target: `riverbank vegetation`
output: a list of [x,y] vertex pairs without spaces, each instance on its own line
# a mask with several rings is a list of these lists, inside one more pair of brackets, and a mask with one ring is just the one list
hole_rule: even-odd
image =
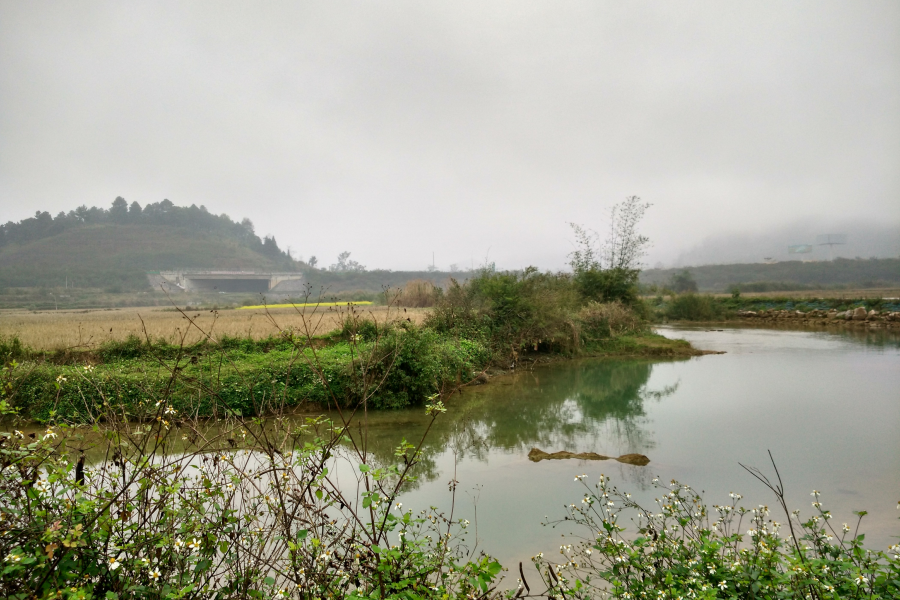
[[[426,400],[424,433],[418,439],[400,439],[388,450],[371,441],[365,412],[385,378],[381,365],[363,362],[352,376],[355,402],[338,404],[327,417],[288,418],[284,408],[273,402],[269,419],[261,420],[226,410],[212,423],[177,409],[171,386],[146,397],[138,415],[127,411],[110,395],[97,407],[93,426],[72,427],[55,414],[41,431],[19,432],[15,408],[0,402],[10,431],[0,435],[0,590],[6,598],[208,599],[229,598],[505,599],[522,598],[895,598],[900,592],[900,546],[881,553],[865,549],[859,523],[828,512],[814,490],[812,516],[803,516],[785,503],[782,485],[753,470],[774,493],[775,507],[742,508],[739,493],[723,504],[711,506],[688,485],[653,483],[659,493],[658,506],[641,506],[602,475],[593,487],[585,475],[575,476],[582,497],[557,516],[581,541],[562,545],[558,556],[536,554],[531,565],[501,565],[467,536],[472,524],[455,516],[457,480],[450,479],[446,514],[435,507],[414,513],[400,502],[402,492],[415,482],[434,423],[450,417],[452,388],[434,393]],[[9,395],[15,363],[3,371],[3,395]],[[326,375],[321,384],[334,399],[342,393]],[[321,355],[309,362],[317,373],[328,373]]]
[[737,289],[729,296],[716,296],[708,294],[686,293],[672,293],[665,296],[661,294],[646,300],[649,309],[657,320],[690,321],[719,321],[741,319],[747,311],[772,313],[781,311],[808,314],[812,317],[823,316],[827,313],[844,313],[861,308],[867,312],[875,310],[880,316],[887,316],[900,311],[900,299],[892,298],[801,298],[781,296],[745,296]]
[[642,506],[602,475],[592,487],[584,475],[574,477],[584,488],[581,503],[568,505],[564,518],[547,524],[574,523],[580,526],[580,543],[563,545],[556,561],[537,556],[534,560],[551,597],[592,598],[811,598],[896,598],[900,593],[900,545],[892,545],[887,552],[867,550],[859,527],[866,511],[855,512],[856,519],[838,525],[835,516],[823,506],[819,492],[812,490],[812,514],[804,516],[788,506],[777,467],[772,481],[760,470],[746,467],[774,496],[774,509],[762,503],[752,508],[743,507],[741,494],[732,493],[726,503],[709,506],[702,495],[689,486],[673,480],[668,485],[653,479],[658,496],[655,506]]
[[[432,508],[413,514],[400,500],[430,461],[428,439],[460,389],[497,373],[527,368],[539,360],[586,356],[688,356],[698,353],[686,343],[653,335],[648,326],[651,313],[636,293],[638,262],[644,242],[634,228],[646,206],[633,197],[614,211],[610,240],[598,247],[589,231],[577,227],[578,248],[572,256],[573,273],[498,272],[489,266],[446,289],[422,285],[405,295],[388,293],[381,317],[361,306],[319,307],[309,290],[289,326],[279,308],[260,313],[274,332],[264,337],[222,335],[216,327],[217,314],[172,310],[181,323],[173,339],[155,338],[148,332],[84,347],[37,351],[13,336],[0,339],[0,414],[10,429],[0,437],[0,596],[20,600],[60,598],[149,599],[325,598],[431,600],[553,598],[766,597],[770,598],[897,597],[897,551],[869,553],[853,525],[834,529],[816,494],[812,520],[803,520],[786,506],[780,485],[770,487],[785,514],[786,525],[776,524],[765,507],[712,506],[684,485],[672,484],[654,509],[640,507],[603,478],[561,517],[582,529],[583,545],[562,545],[557,561],[536,554],[532,566],[502,565],[466,536],[470,523],[455,516],[457,476],[448,481],[448,512]],[[369,433],[369,416],[373,410],[417,405],[426,419],[417,439],[398,438],[389,447]],[[598,393],[617,397],[616,385],[590,385]],[[462,417],[454,436],[472,437]],[[635,524],[627,528],[621,510],[634,511]],[[417,323],[411,306],[429,307]],[[528,427],[540,427],[541,419],[530,417]],[[622,409],[611,401],[602,410]]]
[[[465,522],[437,509],[414,514],[395,501],[419,461],[422,440],[400,441],[386,462],[367,447],[367,427],[353,417],[364,408],[382,379],[362,364],[355,374],[356,402],[332,419],[286,420],[277,405],[267,421],[243,418],[235,411],[223,411],[212,426],[176,409],[170,387],[144,397],[143,414],[134,414],[111,395],[96,408],[94,428],[72,428],[54,418],[42,434],[24,434],[13,427],[0,438],[0,595],[10,599],[53,598],[443,598],[486,597],[492,593],[501,565],[465,542]],[[332,398],[342,393],[328,378],[321,358],[311,361]],[[432,422],[446,410],[439,394],[432,395],[426,410]],[[5,413],[16,412],[4,401],[0,408]],[[60,379],[60,388],[75,382]]]
[[[147,399],[164,395],[177,411],[197,417],[217,417],[228,412],[249,416],[264,415],[276,410],[355,406],[364,390],[373,390],[365,402],[368,408],[394,408],[425,403],[425,398],[485,379],[490,373],[525,367],[539,359],[597,355],[691,356],[698,353],[684,341],[665,339],[649,331],[646,307],[637,297],[639,263],[648,240],[636,231],[647,205],[634,196],[613,208],[607,240],[599,243],[597,234],[573,224],[578,246],[571,256],[572,273],[543,273],[532,267],[520,272],[498,272],[490,264],[462,283],[452,279],[446,291],[426,281],[408,283],[403,290],[384,291],[385,308],[380,318],[357,304],[336,307],[326,299],[314,298],[311,287],[291,309],[293,321],[286,325],[283,314],[266,309],[261,316],[272,334],[261,340],[245,337],[222,336],[215,327],[218,314],[212,310],[212,322],[202,323],[201,314],[175,309],[180,322],[173,340],[153,339],[142,322],[142,334],[90,348],[35,352],[11,337],[7,358],[21,361],[13,376],[8,401],[25,415],[44,421],[59,416],[75,422],[96,422],[103,407],[113,403],[127,416],[140,417]],[[408,307],[431,307],[420,326],[414,322]]]
[[112,401],[129,415],[139,416],[146,399],[164,393],[179,411],[199,417],[216,417],[233,410],[247,416],[265,414],[274,408],[311,409],[332,404],[353,404],[359,393],[354,379],[364,364],[370,377],[382,377],[368,405],[374,409],[422,404],[429,395],[483,379],[490,373],[525,367],[537,359],[598,355],[690,356],[697,352],[685,342],[651,334],[639,308],[618,301],[600,302],[582,296],[573,277],[530,270],[523,273],[500,273],[486,270],[464,284],[454,283],[446,294],[433,287],[434,307],[416,323],[409,308],[388,307],[376,312],[352,304],[338,309],[298,306],[292,314],[292,327],[280,324],[286,316],[275,311],[264,313],[275,334],[261,339],[216,334],[215,313],[202,322],[200,314],[174,311],[180,322],[178,340],[155,339],[146,333],[89,347],[38,351],[23,344],[16,337],[6,337],[0,347],[7,362],[16,360],[9,402],[33,419],[48,420],[53,414],[76,421],[96,421],[99,408]]

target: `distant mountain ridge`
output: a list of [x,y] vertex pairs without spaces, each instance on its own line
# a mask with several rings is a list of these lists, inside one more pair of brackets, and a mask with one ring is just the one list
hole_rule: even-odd
[[701,291],[723,292],[736,285],[769,283],[773,289],[801,289],[805,287],[826,287],[843,286],[866,287],[900,286],[900,259],[894,258],[872,259],[841,259],[813,262],[790,261],[771,263],[747,263],[708,265],[667,269],[651,269],[641,272],[640,282],[649,285],[665,285],[671,280],[672,276],[685,270],[689,272]]
[[167,200],[142,207],[136,202],[129,205],[119,196],[108,210],[86,206],[52,217],[46,212],[37,212],[34,217],[0,226],[0,287],[60,287],[67,284],[82,287],[107,288],[111,291],[139,290],[148,288],[146,271],[185,268],[295,271],[303,266],[278,247],[274,237],[259,238],[254,232],[252,223],[248,218],[239,223],[227,216],[211,214],[202,206],[179,207]]
[[[824,261],[834,258],[897,258],[900,254],[900,211],[896,214],[886,214],[882,220],[867,220],[847,218],[841,221],[814,219],[784,225],[763,233],[730,233],[710,237],[680,255],[671,266],[749,263],[761,263],[768,259],[776,261],[794,261],[800,259]],[[821,244],[819,236],[829,233],[846,234],[846,243],[830,248]],[[811,252],[802,255],[790,254],[790,247],[809,244]]]

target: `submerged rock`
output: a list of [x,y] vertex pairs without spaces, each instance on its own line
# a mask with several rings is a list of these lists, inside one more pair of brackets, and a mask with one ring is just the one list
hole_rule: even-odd
[[629,453],[631,454],[620,455],[616,460],[622,463],[639,466],[644,466],[650,463],[650,459],[643,454]]
[[583,460],[608,460],[613,459],[625,464],[640,466],[645,466],[650,462],[649,458],[641,454],[627,454],[617,457],[612,457],[599,454],[593,452],[575,453],[567,451],[561,451],[550,453],[544,451],[537,448],[532,448],[528,454],[528,458],[535,463],[544,460],[576,459]]

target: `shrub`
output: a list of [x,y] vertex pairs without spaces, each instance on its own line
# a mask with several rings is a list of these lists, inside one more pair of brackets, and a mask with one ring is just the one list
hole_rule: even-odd
[[602,302],[619,302],[630,305],[635,304],[638,299],[638,285],[639,269],[610,269],[602,270],[598,268],[593,268],[575,272],[574,281],[582,297],[587,301]]
[[694,294],[684,294],[675,296],[664,310],[664,315],[668,318],[674,320],[684,320],[703,321],[714,320],[722,316],[722,310],[713,297]]
[[27,357],[30,353],[17,336],[6,336],[0,335],[0,364],[4,364],[10,361],[21,360]]
[[125,340],[119,341],[112,340],[103,343],[100,348],[98,353],[105,362],[116,360],[129,359],[134,359],[140,357],[147,351],[151,349],[151,344],[134,334],[130,334]]
[[680,272],[672,275],[668,284],[669,287],[677,293],[696,293],[699,287],[688,269],[685,269]]
[[569,275],[563,274],[540,273],[532,267],[522,272],[498,272],[484,270],[461,286],[454,281],[426,320],[426,325],[437,331],[471,339],[485,339],[498,360],[505,361],[527,347],[536,350],[540,347],[571,352],[577,349],[577,327],[573,318],[580,305],[580,299]]
[[[815,514],[802,520],[799,511],[788,512],[780,485],[773,487],[787,522],[777,522],[764,504],[748,510],[739,505],[740,494],[731,494],[731,503],[709,507],[691,487],[674,481],[666,487],[654,479],[653,485],[661,494],[655,507],[642,507],[602,476],[593,490],[584,481],[585,476],[576,477],[586,489],[581,504],[570,504],[564,522],[577,524],[586,530],[585,543],[562,546],[563,564],[551,564],[539,556],[534,561],[549,588],[549,596],[572,598],[608,597],[617,598],[900,598],[900,546],[891,546],[893,555],[864,549],[858,521],[854,526],[833,524],[831,513],[823,508],[817,491],[813,491]],[[626,514],[631,514],[636,529],[626,535]]]
[[[364,493],[357,494],[355,485],[339,489],[327,475],[338,445],[355,445],[347,434],[350,425],[313,417],[300,426],[276,420],[267,425],[231,420],[219,422],[213,430],[182,420],[176,429],[169,420],[180,419],[162,397],[155,419],[145,425],[124,423],[112,415],[100,431],[101,459],[89,464],[82,453],[76,461],[65,445],[66,428],[50,427],[33,442],[18,433],[0,435],[4,450],[0,458],[0,500],[3,534],[0,538],[0,596],[13,600],[36,598],[101,598],[138,599],[189,598],[296,598],[306,600],[322,597],[393,598],[484,598],[493,587],[501,566],[484,554],[466,559],[461,537],[467,524],[432,510],[416,514],[398,511],[394,501],[421,454],[404,440],[387,460],[374,457],[347,461]],[[436,418],[444,408],[438,403],[431,413]]]
[[586,341],[593,341],[617,336],[630,333],[638,333],[646,329],[645,322],[637,315],[635,311],[620,302],[601,303],[591,302],[580,310],[577,317],[582,329],[582,334]]
[[[45,399],[53,405],[43,415],[52,422],[43,434],[0,433],[0,597],[21,600],[59,598],[157,599],[168,598],[296,598],[461,599],[493,596],[500,565],[487,555],[470,553],[462,540],[467,521],[453,520],[434,509],[417,514],[399,511],[398,494],[415,479],[409,474],[423,459],[421,448],[435,420],[445,411],[443,379],[455,378],[484,352],[476,343],[458,343],[408,324],[376,330],[374,339],[362,340],[357,327],[350,340],[319,348],[285,335],[291,349],[256,352],[239,369],[234,366],[242,348],[219,349],[213,361],[179,354],[173,361],[158,353],[157,375],[146,373],[142,361],[134,372],[122,372],[129,360],[101,366],[62,367],[45,363],[32,368],[15,387],[32,386],[25,397]],[[368,425],[353,417],[384,398],[395,404],[427,393],[426,413],[431,419],[421,439],[384,450],[368,442]],[[330,402],[338,421],[320,417],[288,420],[286,411],[296,390]],[[93,421],[93,429],[70,432],[60,417],[80,414]],[[65,446],[70,438],[95,450],[93,463]],[[7,376],[14,377],[15,363],[4,369],[0,414],[16,411],[5,401]],[[203,413],[221,417],[210,426],[197,418]],[[265,411],[274,418],[261,420],[248,416]]]
[[465,340],[454,341],[441,336],[434,331],[408,324],[385,337],[380,348],[369,351],[380,354],[370,368],[370,376],[382,382],[373,397],[373,406],[377,408],[397,408],[421,403],[427,398],[437,393],[450,393],[454,387],[472,380],[489,362],[490,354],[487,348],[477,341]]
[[426,326],[438,332],[452,335],[458,339],[488,339],[485,331],[486,319],[477,306],[472,287],[467,283],[461,284],[453,278],[446,293],[442,296],[433,309],[427,316],[425,322]]

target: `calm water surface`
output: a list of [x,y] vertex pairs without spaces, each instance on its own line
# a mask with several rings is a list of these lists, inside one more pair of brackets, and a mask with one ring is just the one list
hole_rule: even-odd
[[[785,482],[789,504],[809,515],[812,489],[821,490],[823,502],[839,522],[852,521],[854,509],[870,511],[863,523],[869,545],[883,549],[900,535],[900,374],[900,336],[883,333],[865,334],[735,328],[720,331],[683,327],[660,328],[662,335],[690,340],[695,347],[727,352],[679,361],[589,360],[565,363],[501,378],[454,397],[425,444],[426,459],[416,488],[403,495],[404,508],[418,509],[433,505],[449,510],[448,480],[458,479],[455,516],[477,521],[477,545],[510,566],[539,552],[557,553],[562,531],[540,525],[544,519],[562,517],[564,504],[580,501],[583,489],[572,478],[584,472],[592,486],[602,472],[639,499],[652,502],[651,478],[676,479],[703,491],[708,504],[729,502],[728,492],[742,492],[746,506],[775,503],[769,492],[739,466],[738,462],[766,469],[771,449]],[[370,415],[373,448],[385,454],[404,437],[412,441],[421,435],[426,421],[420,409]],[[638,452],[652,459],[647,467],[628,466],[612,461],[528,461],[527,454],[533,446],[548,451],[594,452],[613,456]]]

